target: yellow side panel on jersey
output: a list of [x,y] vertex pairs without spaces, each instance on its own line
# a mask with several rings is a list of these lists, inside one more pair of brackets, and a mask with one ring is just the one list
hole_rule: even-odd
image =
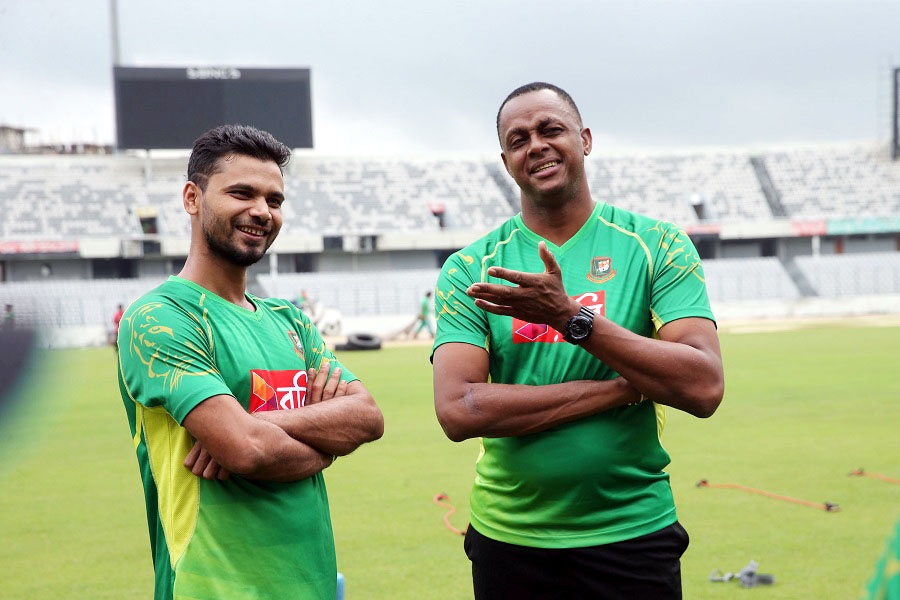
[[158,492],[158,514],[164,531],[173,569],[185,550],[195,530],[199,508],[199,478],[184,467],[183,461],[193,445],[194,441],[186,429],[180,426],[167,411],[160,407],[142,407],[143,432],[152,473]]
[[[654,403],[656,415],[658,438],[661,440],[666,421],[666,414],[665,405]],[[654,326],[653,339],[660,340],[659,331],[665,324],[651,307],[650,311],[651,317]]]

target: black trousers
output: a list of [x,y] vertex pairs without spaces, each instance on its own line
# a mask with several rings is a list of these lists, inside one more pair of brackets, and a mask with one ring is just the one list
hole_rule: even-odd
[[681,600],[680,558],[689,544],[689,536],[683,527],[677,522],[656,532],[628,540],[604,545],[569,549],[549,549],[526,547],[497,541],[480,534],[470,524],[464,543],[466,554],[471,559],[475,600],[608,600]]

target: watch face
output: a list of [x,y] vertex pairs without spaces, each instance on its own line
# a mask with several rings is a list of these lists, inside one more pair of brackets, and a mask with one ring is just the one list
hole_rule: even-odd
[[573,320],[569,329],[570,336],[575,339],[581,339],[587,336],[591,330],[591,321],[585,317],[581,317]]

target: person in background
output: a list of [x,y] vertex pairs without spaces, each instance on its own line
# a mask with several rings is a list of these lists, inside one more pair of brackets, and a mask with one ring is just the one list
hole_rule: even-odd
[[3,329],[9,331],[15,329],[15,319],[14,308],[12,304],[5,304],[5,311],[3,319]]
[[116,352],[118,352],[118,334],[121,320],[125,312],[123,304],[119,304],[115,313],[113,317],[114,328],[112,333],[110,342]]
[[417,327],[411,337],[414,339],[418,338],[419,333],[424,329],[427,330],[430,338],[434,338],[435,333],[432,327],[431,320],[432,307],[431,302],[432,292],[429,290],[424,293],[420,303],[420,309],[418,314],[416,323]]

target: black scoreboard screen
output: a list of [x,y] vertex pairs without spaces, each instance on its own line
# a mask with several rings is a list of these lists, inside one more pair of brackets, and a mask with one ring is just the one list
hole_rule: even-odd
[[250,125],[267,131],[291,148],[312,148],[310,69],[268,69],[228,67],[147,68],[137,67],[114,67],[114,78],[117,130],[117,146],[122,149],[180,149],[191,148],[193,141],[206,130],[222,124],[239,124]]

